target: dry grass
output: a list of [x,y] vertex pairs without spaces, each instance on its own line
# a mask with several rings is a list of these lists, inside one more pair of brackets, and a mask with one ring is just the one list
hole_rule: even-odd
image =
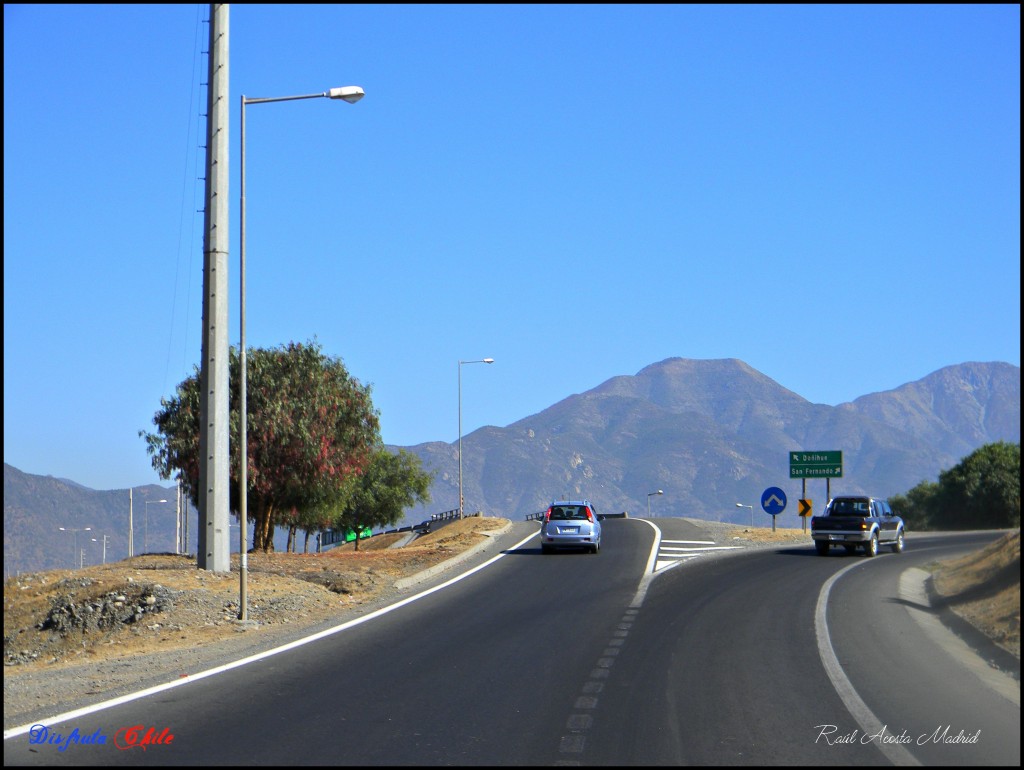
[[941,564],[935,571],[933,581],[936,592],[947,601],[952,610],[984,633],[995,642],[1019,658],[1020,654],[1020,529],[1008,534],[986,548],[957,560]]

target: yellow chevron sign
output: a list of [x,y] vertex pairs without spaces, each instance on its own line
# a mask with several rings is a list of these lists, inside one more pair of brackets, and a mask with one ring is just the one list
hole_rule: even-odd
[[812,500],[806,499],[800,499],[798,502],[798,515],[802,517],[812,516]]

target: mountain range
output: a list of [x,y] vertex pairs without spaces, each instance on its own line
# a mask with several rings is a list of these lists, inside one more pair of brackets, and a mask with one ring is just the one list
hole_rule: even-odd
[[[772,522],[759,503],[768,486],[783,489],[790,503],[775,519],[777,526],[800,527],[796,499],[811,499],[817,511],[831,494],[898,495],[954,466],[978,447],[997,441],[1020,443],[1020,368],[1007,363],[967,363],[945,367],[917,381],[835,406],[812,403],[737,359],[700,360],[669,357],[630,376],[618,376],[505,427],[487,426],[462,437],[464,510],[519,520],[546,507],[553,498],[588,497],[600,513],[652,514],[744,523],[753,517],[760,527]],[[77,557],[88,563],[100,562],[99,546],[91,538],[107,533],[108,559],[122,559],[127,553],[128,490],[94,491],[69,480],[26,474],[4,463],[4,556],[7,572],[70,567]],[[416,455],[435,476],[429,504],[407,510],[403,526],[458,507],[458,443],[430,442],[402,448]],[[174,550],[174,486],[147,485],[134,488],[135,553],[141,552],[144,517],[147,521],[149,550]],[[789,478],[789,452],[842,451],[842,476],[827,480]],[[197,512],[188,510],[194,549]]]
[[[835,406],[812,403],[737,359],[701,360],[670,358],[643,368],[636,375],[615,377],[506,427],[484,427],[462,438],[464,510],[515,518],[539,511],[559,497],[588,497],[600,511],[645,515],[650,502],[652,515],[679,516],[743,523],[747,515],[736,504],[753,505],[762,525],[772,520],[760,508],[761,493],[770,486],[782,488],[793,503],[776,521],[785,526],[801,526],[794,502],[805,494],[804,481],[789,478],[789,452],[842,451],[842,478],[806,480],[806,495],[823,507],[827,492],[887,496],[905,492],[925,480],[932,481],[978,447],[995,441],[1020,442],[1020,367],[1005,363],[967,363],[946,367],[919,380]],[[407,448],[436,474],[431,503],[409,516],[458,507],[458,445],[433,441]]]

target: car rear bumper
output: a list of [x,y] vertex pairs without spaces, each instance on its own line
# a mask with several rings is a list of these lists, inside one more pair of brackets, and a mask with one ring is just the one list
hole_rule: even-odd
[[588,548],[599,542],[594,538],[590,536],[579,536],[557,535],[555,536],[542,536],[541,541],[543,545],[552,548]]

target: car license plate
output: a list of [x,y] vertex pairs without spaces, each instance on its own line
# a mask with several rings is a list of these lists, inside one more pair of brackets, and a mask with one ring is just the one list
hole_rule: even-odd
[[558,531],[563,534],[577,534],[579,531],[579,527],[563,527]]

